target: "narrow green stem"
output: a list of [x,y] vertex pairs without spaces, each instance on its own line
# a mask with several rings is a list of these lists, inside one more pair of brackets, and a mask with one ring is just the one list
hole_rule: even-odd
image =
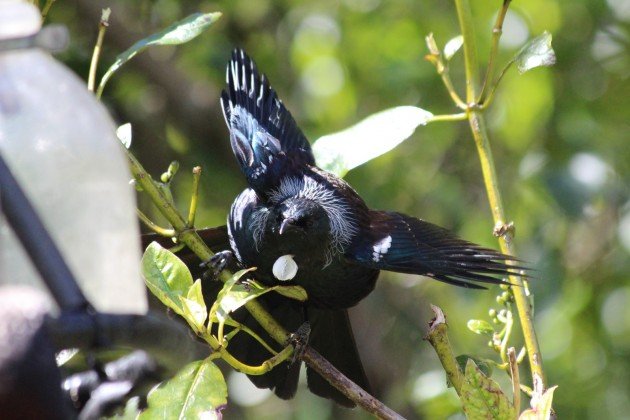
[[262,364],[256,366],[244,364],[237,359],[227,350],[225,346],[221,345],[216,338],[210,335],[205,335],[204,337],[216,353],[219,353],[221,358],[232,367],[240,372],[250,375],[261,375],[267,373],[276,366],[289,358],[293,353],[293,346],[287,346],[280,352],[274,355],[269,359],[265,360]]
[[432,122],[453,121],[460,121],[467,120],[468,116],[467,117],[467,113],[456,113],[458,114],[453,114],[435,115],[428,119],[426,123]]
[[169,237],[174,237],[176,233],[175,230],[171,229],[163,228],[159,226],[149,219],[143,212],[138,209],[136,209],[138,216],[143,223],[150,229],[156,233],[162,236]]
[[495,93],[503,77],[507,72],[514,62],[514,58],[508,62],[499,75],[496,81],[492,83],[492,87],[487,97],[483,99],[480,105],[480,109],[484,110],[488,108],[494,99]]
[[105,33],[109,25],[109,16],[111,12],[111,9],[107,8],[102,10],[101,19],[99,23],[99,29],[96,42],[93,53],[90,66],[88,80],[88,90],[94,93],[96,73]]
[[504,0],[502,7],[498,14],[493,28],[492,43],[487,67],[486,72],[480,94],[476,102],[481,105],[485,100],[485,93],[494,76],[495,66],[500,38],[501,38],[503,25],[511,0]]
[[46,21],[45,20],[52,6],[55,2],[57,0],[47,0],[44,6],[41,11],[42,21]]
[[[469,123],[477,148],[480,160],[485,185],[495,225],[499,226],[506,223],[506,217],[498,185],[498,181],[491,149],[484,119],[480,109],[474,106],[469,109],[468,115]],[[510,276],[511,288],[514,296],[527,350],[533,381],[540,380],[544,383],[544,377],[541,353],[538,344],[533,322],[532,307],[529,300],[526,281],[517,276]],[[467,102],[472,105],[477,97],[476,92],[478,73],[477,57],[474,36],[474,29],[469,0],[455,0],[460,25],[464,39],[464,53],[466,73]],[[509,236],[501,236],[499,241],[502,252],[509,255],[515,255],[513,244],[507,240]]]
[[193,181],[191,199],[188,216],[188,226],[194,226],[195,219],[198,202],[199,188],[201,173],[201,166],[197,166],[193,168]]
[[466,85],[466,101],[469,106],[473,106],[475,101],[478,78],[478,71],[477,52],[471,13],[470,5],[468,0],[455,0],[455,3],[460,27],[464,41],[463,45],[465,65]]
[[442,71],[437,71],[440,75],[444,85],[455,104],[461,109],[466,109],[467,106],[457,93],[451,81],[447,65],[443,65]]

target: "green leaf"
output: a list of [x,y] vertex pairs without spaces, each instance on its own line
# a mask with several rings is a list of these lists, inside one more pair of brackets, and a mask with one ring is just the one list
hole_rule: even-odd
[[553,395],[555,390],[558,386],[553,386],[545,391],[539,399],[533,398],[531,404],[533,408],[523,411],[520,416],[518,420],[549,420],[551,416],[552,405]]
[[520,74],[537,67],[544,66],[551,66],[555,64],[556,60],[556,56],[551,44],[553,36],[546,31],[544,33],[529,41],[516,55],[513,60],[517,65],[518,70]]
[[221,418],[221,411],[227,403],[227,387],[221,371],[210,359],[206,359],[188,364],[173,378],[160,384],[151,390],[147,398],[148,408],[138,416],[141,420],[156,419],[216,419]]
[[463,354],[456,357],[456,360],[461,370],[465,371],[468,361],[468,360],[472,360],[481,371],[485,375],[489,377],[492,375],[493,370],[492,365],[483,359],[471,355]]
[[235,311],[250,301],[272,290],[254,281],[249,281],[246,283],[238,283],[233,285],[221,298],[217,298],[218,309],[216,315],[220,322],[225,320],[231,312]]
[[191,15],[152,35],[137,42],[124,52],[118,55],[114,62],[102,77],[97,92],[97,97],[100,97],[107,82],[111,77],[121,66],[148,47],[154,45],[175,45],[185,43],[193,39],[204,31],[220,17],[222,13],[206,13],[208,14],[196,13]]
[[303,302],[307,300],[308,298],[307,292],[300,286],[275,286],[271,288],[271,289],[280,294],[286,297]]
[[402,106],[385,110],[368,117],[357,124],[342,131],[321,137],[313,145],[313,151],[317,162],[320,167],[339,176],[343,176],[350,170],[389,151],[412,135],[418,125],[426,125],[429,121],[433,114],[420,108],[409,106]]
[[202,294],[201,283],[200,279],[197,279],[189,289],[186,297],[181,296],[179,297],[183,307],[183,316],[194,330],[199,333],[203,331],[205,322],[208,314]]
[[463,37],[464,36],[460,35],[453,38],[447,42],[444,48],[444,56],[447,61],[449,60],[456,54],[463,44]]
[[180,315],[184,315],[183,305],[179,297],[186,297],[193,283],[192,275],[184,263],[176,256],[171,252],[166,249],[161,247],[157,242],[152,242],[147,248],[142,258],[142,272],[146,284],[149,289],[160,301]]
[[129,149],[132,141],[132,127],[130,123],[126,123],[119,126],[116,130],[116,134],[119,139],[126,149]]
[[471,331],[477,334],[484,334],[491,335],[494,333],[494,329],[491,324],[483,320],[478,320],[472,319],[468,321],[467,326]]
[[510,402],[497,383],[483,374],[472,359],[468,359],[466,366],[464,379],[461,390],[461,398],[463,405],[464,411],[468,419],[484,419],[509,420],[514,418],[514,410]]

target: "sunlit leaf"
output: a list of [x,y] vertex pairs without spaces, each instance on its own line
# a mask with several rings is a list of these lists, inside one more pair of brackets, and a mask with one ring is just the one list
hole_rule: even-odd
[[463,44],[463,37],[464,36],[460,35],[453,38],[447,42],[444,48],[444,56],[446,60],[449,60],[456,54]]
[[473,360],[469,359],[466,365],[464,379],[461,389],[461,398],[467,418],[472,419],[487,419],[508,420],[514,418],[514,410],[510,402],[497,383],[483,374],[481,370],[477,367]]
[[545,391],[539,399],[532,398],[532,408],[524,411],[520,414],[519,420],[549,420],[551,416],[552,405],[553,395],[555,390],[558,386],[553,386]]
[[132,127],[130,123],[126,123],[119,126],[116,131],[116,134],[118,138],[127,150],[131,146],[132,138]]
[[551,66],[555,64],[556,60],[555,53],[552,47],[552,35],[545,31],[544,33],[529,41],[515,56],[514,61],[517,65],[518,70],[520,74],[537,67],[544,66]]
[[201,283],[200,279],[197,279],[189,289],[186,297],[180,296],[180,300],[184,310],[184,317],[196,332],[200,332],[204,329],[204,324],[208,315],[206,307],[202,294]]
[[418,125],[426,125],[429,121],[433,114],[420,108],[409,106],[401,106],[376,113],[368,117],[357,124],[345,130],[321,137],[313,145],[313,150],[317,162],[320,167],[339,176],[343,176],[350,170],[389,151],[412,135]]
[[491,324],[483,320],[478,320],[472,319],[468,321],[467,326],[471,331],[477,334],[486,334],[491,335],[494,333],[494,329]]
[[186,43],[200,34],[204,31],[221,16],[220,12],[206,14],[196,13],[191,15],[181,20],[158,32],[135,43],[128,49],[119,55],[103,76],[100,82],[98,89],[97,96],[100,97],[107,82],[111,77],[121,66],[148,47],[154,45],[174,45]]
[[227,387],[221,371],[210,359],[196,361],[187,365],[173,378],[160,384],[151,390],[147,397],[148,409],[141,413],[139,418],[143,420],[156,419],[216,419],[221,418],[221,411],[227,403]]
[[224,321],[232,311],[233,312],[243,306],[248,302],[270,291],[271,289],[263,286],[257,282],[253,281],[249,281],[246,283],[235,283],[224,295],[217,299],[218,308],[216,314],[219,321]]
[[146,284],[150,291],[164,304],[174,310],[178,314],[183,315],[183,306],[179,297],[185,297],[193,283],[192,275],[185,264],[174,254],[161,246],[156,242],[152,242],[147,248],[142,258],[142,273]]

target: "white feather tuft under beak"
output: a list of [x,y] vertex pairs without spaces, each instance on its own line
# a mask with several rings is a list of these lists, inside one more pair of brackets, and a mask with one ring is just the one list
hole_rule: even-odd
[[273,275],[280,281],[287,281],[291,280],[295,277],[298,270],[298,266],[293,258],[293,255],[288,254],[280,257],[276,260],[272,268]]

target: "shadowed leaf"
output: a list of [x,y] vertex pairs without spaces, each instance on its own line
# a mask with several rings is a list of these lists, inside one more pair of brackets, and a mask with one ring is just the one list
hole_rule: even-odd
[[483,374],[472,359],[468,359],[466,366],[464,379],[461,390],[461,398],[467,418],[472,419],[485,419],[508,420],[514,418],[514,411],[510,402],[497,383]]

